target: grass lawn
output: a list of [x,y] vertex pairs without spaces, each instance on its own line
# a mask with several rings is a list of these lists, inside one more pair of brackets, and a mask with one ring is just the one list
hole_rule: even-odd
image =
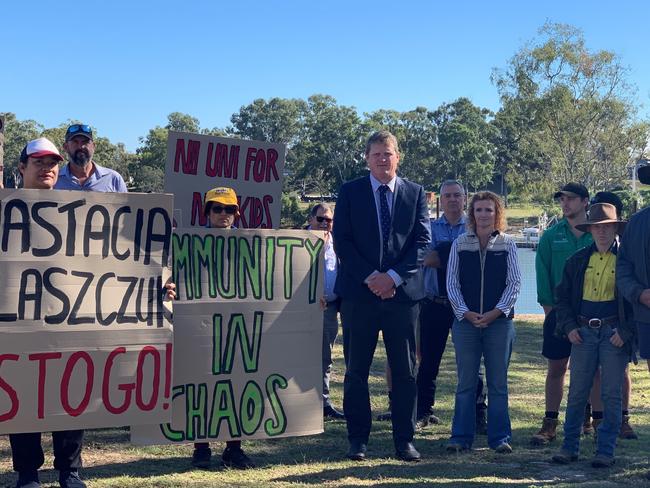
[[[348,461],[344,457],[347,447],[345,423],[325,422],[325,433],[317,436],[244,443],[245,449],[258,464],[259,468],[244,472],[220,469],[216,456],[212,471],[198,471],[190,466],[191,447],[132,447],[126,429],[111,429],[87,431],[82,474],[89,487],[201,487],[213,486],[346,488],[360,486],[376,486],[389,488],[422,486],[459,487],[531,487],[548,486],[561,487],[577,485],[585,487],[650,486],[644,476],[649,467],[650,441],[650,380],[645,363],[632,366],[633,380],[632,414],[633,424],[640,436],[639,440],[620,441],[617,450],[617,464],[610,470],[594,470],[588,462],[593,454],[593,439],[584,438],[580,461],[567,467],[550,464],[549,458],[559,446],[559,439],[549,448],[531,448],[528,443],[530,436],[538,429],[544,409],[545,362],[539,353],[541,346],[541,319],[535,316],[526,316],[517,322],[517,339],[510,369],[510,411],[513,423],[513,455],[498,455],[487,449],[485,437],[478,438],[471,453],[452,455],[445,453],[443,445],[449,436],[456,374],[451,342],[441,367],[437,411],[443,424],[429,427],[417,435],[416,444],[424,458],[419,464],[408,464],[392,459],[393,449],[389,422],[374,422],[369,448],[369,460],[359,463]],[[383,348],[379,346],[371,374],[374,412],[387,408],[383,374],[385,358]],[[12,472],[8,437],[0,438],[0,487],[14,486],[16,478]],[[333,393],[336,405],[341,405],[343,364],[339,337],[333,381]],[[46,487],[56,487],[56,471],[52,470],[50,435],[44,436],[46,463],[41,478]],[[213,450],[219,451],[224,444],[214,443]]]

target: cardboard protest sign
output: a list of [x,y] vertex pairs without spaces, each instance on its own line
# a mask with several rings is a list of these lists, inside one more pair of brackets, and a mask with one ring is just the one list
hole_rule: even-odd
[[79,192],[56,190],[0,190],[0,274],[4,283],[0,290],[0,434],[113,426],[135,423],[166,421],[170,418],[172,358],[172,325],[164,315],[161,290],[167,277],[170,257],[172,195]]
[[174,302],[174,379],[171,424],[131,427],[132,443],[152,444],[283,437],[320,433],[323,429],[322,400],[322,312],[318,304],[322,291],[322,234],[305,231],[255,231],[251,230],[181,229],[173,235],[173,270],[179,300]]
[[280,228],[282,180],[285,160],[286,146],[281,144],[170,131],[168,136],[167,159],[165,178],[165,191],[174,195],[175,209],[174,218],[178,227],[206,226],[206,219],[202,212],[203,197],[210,189],[221,186],[233,188],[237,192],[241,214],[235,225],[239,228]]

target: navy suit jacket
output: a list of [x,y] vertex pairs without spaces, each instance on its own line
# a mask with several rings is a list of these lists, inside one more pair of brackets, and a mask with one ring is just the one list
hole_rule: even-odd
[[380,248],[381,244],[376,205],[369,175],[343,184],[339,192],[336,206],[332,233],[335,251],[340,262],[335,288],[335,293],[344,299],[368,301],[382,301],[372,293],[364,282],[373,271],[385,272],[391,269],[398,273],[404,282],[397,288],[395,297],[389,300],[404,301],[420,300],[425,297],[421,267],[422,259],[430,239],[430,223],[424,190],[421,186],[398,177],[396,183],[391,216],[391,229],[387,256],[380,263]]

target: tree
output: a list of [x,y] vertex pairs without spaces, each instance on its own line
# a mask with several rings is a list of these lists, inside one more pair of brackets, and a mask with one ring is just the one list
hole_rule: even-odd
[[306,101],[298,99],[273,98],[268,100],[256,99],[251,104],[241,107],[239,111],[231,116],[232,127],[226,128],[228,135],[247,139],[286,144],[287,148],[283,182],[283,186],[286,191],[296,190],[296,174],[302,174],[302,163],[297,157],[294,148],[301,139],[304,132],[304,119],[307,108]]
[[472,104],[468,98],[460,98],[450,104],[443,104],[434,112],[433,117],[437,126],[437,135],[439,150],[439,163],[441,174],[446,178],[460,179],[464,184],[475,189],[480,188],[492,181],[494,172],[495,152],[492,142],[494,135],[494,127],[488,123],[488,117],[492,115],[489,110],[480,108]]
[[325,95],[314,95],[308,98],[304,132],[295,147],[296,159],[299,163],[298,170],[293,177],[294,184],[302,193],[314,191],[324,195],[336,192],[342,183],[361,175],[365,172],[364,151],[365,135],[355,107],[339,106],[333,97]]
[[438,155],[437,130],[432,112],[424,107],[418,107],[411,111],[401,113],[393,110],[387,110],[381,109],[365,115],[366,119],[363,124],[365,134],[384,129],[388,130],[397,137],[400,148],[400,164],[398,172],[401,176],[423,184],[427,189],[436,186],[440,183],[441,176],[436,164]]
[[18,177],[18,164],[21,151],[28,142],[38,137],[43,130],[43,126],[33,120],[26,120],[22,121],[17,119],[14,113],[3,113],[5,117],[5,133],[4,156],[4,165],[5,177],[10,178]]
[[546,201],[553,188],[553,182],[546,176],[550,171],[550,165],[544,163],[544,158],[539,149],[528,136],[529,132],[534,131],[536,123],[531,104],[527,103],[517,103],[509,99],[495,115],[494,119],[490,122],[495,128],[492,141],[495,149],[495,172],[500,175],[501,183],[501,193],[508,203],[508,197],[510,190],[521,200]]
[[164,179],[167,154],[167,137],[170,130],[183,132],[200,133],[211,135],[225,135],[224,131],[216,128],[209,130],[205,129],[201,130],[198,118],[178,112],[174,112],[168,115],[168,124],[164,127],[157,126],[149,131],[146,137],[140,138],[141,145],[136,151],[137,156],[129,159],[128,164],[129,173],[137,190],[145,192],[162,192],[164,187]]
[[581,31],[569,25],[547,23],[539,30],[539,36],[519,50],[510,61],[506,70],[493,72],[493,79],[499,91],[504,107],[520,106],[514,111],[529,110],[532,116],[531,128],[518,140],[522,144],[538,148],[539,166],[547,168],[547,175],[555,187],[569,181],[579,181],[593,189],[611,187],[626,180],[631,151],[641,143],[634,127],[635,109],[631,101],[632,90],[626,81],[627,71],[614,53],[604,50],[593,52],[587,48]]

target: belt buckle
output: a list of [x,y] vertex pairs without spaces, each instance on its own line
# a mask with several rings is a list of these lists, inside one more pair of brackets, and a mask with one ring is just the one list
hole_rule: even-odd
[[600,328],[602,324],[602,322],[600,318],[592,318],[588,320],[588,326],[591,328]]

